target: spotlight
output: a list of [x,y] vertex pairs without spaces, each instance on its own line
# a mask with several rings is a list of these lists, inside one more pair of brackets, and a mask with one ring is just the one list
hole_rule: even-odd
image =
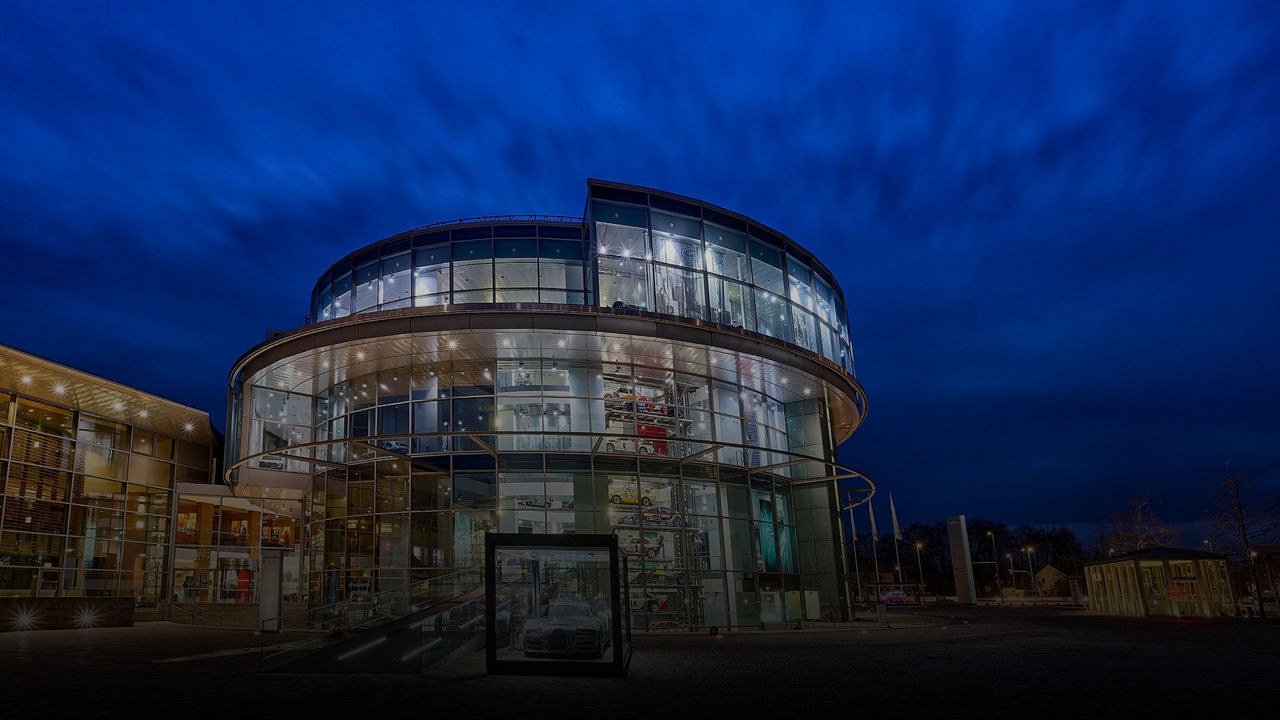
[[36,624],[36,614],[34,610],[28,609],[19,609],[13,618],[13,627],[18,630],[30,630],[35,628]]

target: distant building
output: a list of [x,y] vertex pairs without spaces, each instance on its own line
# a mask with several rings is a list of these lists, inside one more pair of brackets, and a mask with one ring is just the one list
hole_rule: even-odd
[[1224,555],[1180,548],[1154,547],[1111,557],[1104,561],[1085,564],[1085,571],[1091,612],[1134,616],[1207,617],[1238,614]]
[[1068,594],[1068,579],[1067,575],[1050,564],[1046,564],[1036,575],[1036,585],[1041,595],[1058,596]]

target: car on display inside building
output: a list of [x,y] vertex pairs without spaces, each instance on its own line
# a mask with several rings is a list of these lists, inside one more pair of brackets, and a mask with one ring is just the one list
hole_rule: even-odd
[[655,453],[655,446],[651,441],[642,439],[624,438],[609,439],[605,444],[605,449],[607,452],[634,453],[641,455],[649,455]]
[[664,538],[660,535],[654,538],[631,537],[622,544],[622,548],[625,554],[632,557],[637,557],[654,558],[661,554],[664,542]]
[[669,572],[665,571],[646,570],[637,574],[632,578],[631,582],[636,585],[645,584],[652,586],[666,586],[677,585],[682,586],[687,583],[687,575],[682,571]]
[[638,504],[642,506],[649,506],[653,504],[654,500],[654,496],[651,492],[647,490],[637,493],[636,489],[631,485],[627,485],[623,487],[612,489],[609,502],[615,504]]
[[286,466],[285,457],[273,454],[267,454],[259,458],[258,463],[258,467],[262,469],[284,470]]
[[651,509],[641,512],[628,514],[619,520],[619,524],[636,526],[640,525],[642,517],[645,525],[673,527],[683,527],[685,523],[683,516],[674,513],[670,508],[660,507]]
[[410,450],[409,444],[405,441],[399,440],[393,440],[391,441],[385,441],[380,444],[383,449],[393,452],[404,454],[408,454]]
[[609,401],[608,405],[612,406],[616,406],[620,405],[623,410],[632,410],[634,405],[635,409],[643,410],[653,400],[652,396],[641,394],[632,388],[626,387],[621,387],[615,392],[608,392],[603,395],[603,398]]
[[525,621],[521,642],[525,657],[546,656],[568,656],[581,655],[600,657],[609,643],[607,623],[593,611],[591,606],[584,600],[571,600],[553,599],[543,611],[540,617]]
[[906,593],[900,590],[886,591],[880,595],[881,602],[885,604],[907,604],[908,600],[908,597]]
[[670,604],[668,600],[665,596],[661,596],[646,590],[643,594],[636,594],[629,598],[629,603],[632,610],[652,613],[664,611],[670,609]]

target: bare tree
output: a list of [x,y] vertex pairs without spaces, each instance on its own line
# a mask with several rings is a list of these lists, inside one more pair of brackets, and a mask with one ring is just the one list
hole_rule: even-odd
[[1154,510],[1157,502],[1152,501],[1147,493],[1130,497],[1126,501],[1129,506],[1128,510],[1112,514],[1107,524],[1106,538],[1107,550],[1117,552],[1125,552],[1163,545],[1170,543],[1174,535],[1173,529],[1161,521],[1156,515]]
[[1218,476],[1218,486],[1213,495],[1213,505],[1207,512],[1207,527],[1215,537],[1219,549],[1227,554],[1240,555],[1247,563],[1260,617],[1265,617],[1257,564],[1256,546],[1273,541],[1280,535],[1280,496],[1258,490],[1247,474],[1234,473],[1228,463],[1223,473]]

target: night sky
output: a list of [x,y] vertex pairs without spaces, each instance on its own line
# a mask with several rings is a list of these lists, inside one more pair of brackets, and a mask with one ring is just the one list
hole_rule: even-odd
[[813,250],[835,272],[848,300],[858,375],[870,396],[871,415],[840,455],[893,493],[903,524],[961,513],[1018,523],[1087,523],[1100,520],[1138,491],[1160,498],[1166,520],[1199,519],[1214,477],[1226,460],[1275,487],[1280,447],[1280,3],[880,3],[792,12],[770,5],[651,9],[511,3],[439,11],[426,5],[236,3],[50,3],[0,3],[0,244],[5,262],[0,342],[204,409],[225,427],[226,372],[270,328],[297,327],[316,277],[347,251],[414,226],[471,215],[509,213],[581,214],[587,177],[651,186],[705,200],[759,219]]

